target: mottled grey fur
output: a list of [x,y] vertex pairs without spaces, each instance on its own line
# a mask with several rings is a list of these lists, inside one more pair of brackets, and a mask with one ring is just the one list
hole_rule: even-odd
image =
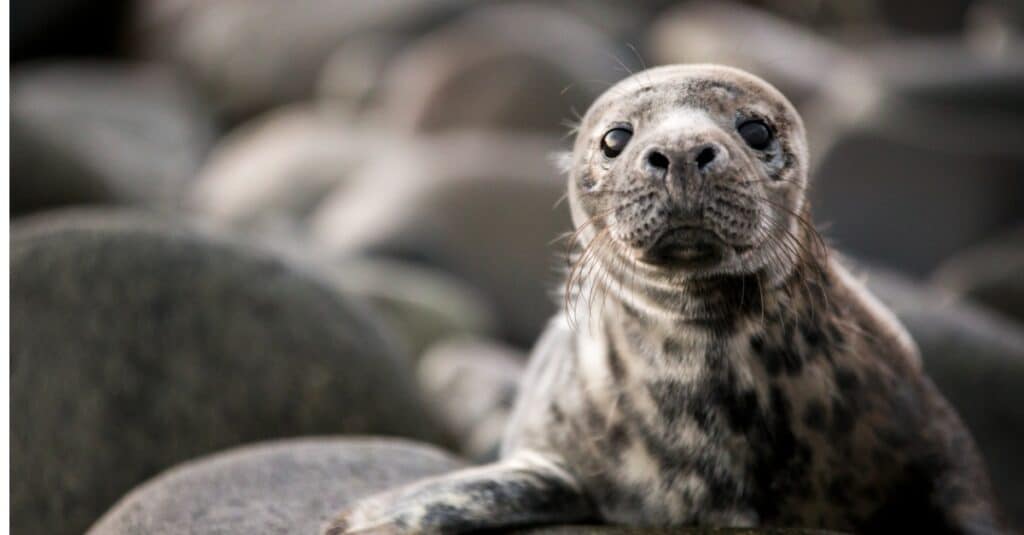
[[[534,351],[497,463],[440,477],[368,499],[343,513],[329,532],[450,532],[538,523],[593,520],[636,525],[802,526],[869,532],[989,533],[998,531],[986,476],[969,434],[923,372],[915,346],[899,323],[835,260],[811,226],[806,198],[807,150],[802,121],[787,100],[768,84],[742,71],[716,66],[666,66],[638,73],[608,90],[585,115],[568,165],[570,201],[579,248],[565,288],[567,312],[554,318]],[[737,126],[752,119],[767,123],[774,137],[764,150],[754,150],[737,134]],[[605,132],[614,127],[628,127],[634,135],[619,155],[610,156],[600,149]]]

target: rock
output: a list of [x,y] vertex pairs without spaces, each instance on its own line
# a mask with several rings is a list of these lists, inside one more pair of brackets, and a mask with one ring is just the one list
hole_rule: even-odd
[[496,307],[500,336],[521,346],[531,345],[557,304],[549,292],[559,284],[557,253],[562,249],[552,242],[571,226],[565,205],[555,206],[565,191],[564,181],[547,161],[549,152],[560,146],[556,138],[516,136],[482,132],[459,132],[416,141],[407,147],[396,145],[378,153],[347,186],[326,199],[311,219],[312,246],[339,258],[360,254],[394,257],[434,266],[465,280]]
[[946,34],[955,33],[962,30],[969,7],[973,4],[980,3],[969,0],[945,0],[933,1],[911,0],[902,2],[877,4],[878,14],[887,24],[901,31],[918,34]]
[[362,162],[379,147],[390,142],[383,133],[371,128],[361,128],[336,115],[308,106],[296,106],[278,110],[236,129],[215,147],[189,193],[189,204],[194,212],[218,224],[257,235],[300,237],[306,233],[307,218],[329,192],[347,179]]
[[1024,167],[1005,159],[931,148],[895,140],[881,133],[864,130],[853,130],[844,135],[819,169],[812,192],[812,201],[816,213],[830,221],[828,235],[854,254],[876,262],[882,262],[914,275],[928,274],[943,259],[1019,219],[1019,206],[1024,203],[1024,185],[1018,178]]
[[253,533],[314,534],[345,505],[361,497],[415,480],[458,469],[463,463],[435,448],[404,441],[361,438],[305,438],[250,445],[211,455],[176,466],[137,488],[123,498],[88,531],[89,535],[249,534]]
[[984,305],[1024,324],[1024,227],[1019,227],[984,243],[957,254],[943,263],[932,277],[933,282],[959,297]]
[[[840,112],[834,138],[814,174],[813,200],[816,213],[831,221],[829,234],[853,254],[920,276],[930,273],[941,260],[1020,220],[1019,206],[1024,200],[1024,187],[1017,178],[1024,170],[1024,135],[1018,127],[1024,116],[1024,49],[998,57],[967,48],[959,39],[867,46],[861,52],[871,80],[861,101],[858,113]],[[859,77],[840,68],[834,75],[818,109],[844,110],[851,107],[840,104],[858,99],[849,97],[851,83],[842,81]],[[865,218],[863,213],[869,206],[873,217]]]
[[733,66],[752,72],[773,84],[801,110],[825,89],[828,73],[853,60],[853,54],[808,28],[786,20],[767,11],[731,2],[697,1],[681,3],[657,17],[650,31],[648,43],[655,64],[678,63],[719,63]]
[[213,125],[202,104],[185,84],[164,67],[82,62],[48,64],[14,69],[11,98],[12,146],[12,209],[16,215],[58,205],[88,203],[123,203],[165,208],[178,207],[187,183],[197,169],[213,136]]
[[369,109],[379,105],[380,93],[379,89],[383,82],[383,78],[390,63],[406,44],[406,38],[387,33],[381,32],[361,37],[358,41],[342,47],[335,51],[326,61],[316,83],[316,94],[322,102],[345,113],[358,116]]
[[596,96],[612,83],[627,74],[616,58],[616,54],[626,57],[599,32],[575,16],[557,8],[530,3],[519,2],[479,8],[410,44],[395,60],[383,78],[379,111],[385,121],[403,131],[435,132],[458,128],[479,128],[564,134],[566,121],[572,119],[573,110],[581,114]]
[[469,458],[476,460],[490,460],[496,457],[505,426],[512,410],[521,377],[528,357],[526,353],[492,341],[464,337],[449,339],[432,346],[419,362],[418,379],[426,398],[447,428],[457,439],[460,451]]
[[338,49],[357,42],[365,35],[385,34],[402,36],[416,33],[445,19],[464,4],[464,0],[367,0],[338,2],[330,0],[175,0],[146,0],[141,2],[133,23],[132,37],[141,56],[174,63],[197,80],[217,104],[219,110],[234,118],[245,117],[278,105],[294,102],[311,96],[320,72],[327,59]]
[[394,434],[435,441],[444,439],[417,393],[410,361],[394,347],[393,338],[361,305],[339,294],[310,267],[253,250],[212,233],[172,223],[147,213],[68,212],[35,217],[15,225],[11,243],[12,530],[19,533],[80,533],[128,489],[162,469],[195,456],[245,442],[304,434],[349,433]]
[[1020,459],[1018,430],[1024,428],[1024,400],[1021,395],[1024,378],[1024,327],[968,303],[960,303],[936,290],[915,284],[895,274],[872,268],[866,281],[870,289],[893,309],[908,329],[920,348],[926,370],[939,388],[956,409],[974,436],[987,463],[997,496],[1010,520],[1018,525],[1024,524],[1024,463]]
[[446,273],[418,265],[380,258],[349,258],[338,261],[327,276],[343,293],[367,300],[396,333],[400,334],[411,355],[418,356],[428,347],[441,339],[462,335],[488,335],[496,330],[497,320],[491,306],[479,293],[461,281]]

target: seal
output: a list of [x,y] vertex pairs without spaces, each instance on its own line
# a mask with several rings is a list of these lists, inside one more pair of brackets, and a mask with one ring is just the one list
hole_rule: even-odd
[[593,104],[579,126],[573,152],[564,158],[577,249],[565,286],[566,311],[554,318],[534,349],[496,462],[430,479],[356,502],[327,527],[327,533],[455,532],[536,524],[593,521],[642,526],[698,525],[816,527],[861,532],[992,533],[1001,531],[983,465],[969,433],[923,371],[917,349],[903,327],[841,264],[811,225],[807,190],[807,141],[800,116],[774,87],[746,72],[715,65],[676,65],[642,71],[614,85]]

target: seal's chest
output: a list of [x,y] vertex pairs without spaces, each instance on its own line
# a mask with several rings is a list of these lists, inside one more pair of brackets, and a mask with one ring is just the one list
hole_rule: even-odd
[[802,473],[812,469],[809,449],[793,432],[789,391],[773,386],[752,356],[747,334],[722,337],[702,333],[668,336],[627,323],[610,332],[607,353],[602,360],[609,365],[607,389],[585,387],[594,401],[580,412],[586,436],[597,437],[580,448],[587,483],[606,518],[617,522],[667,524],[698,522],[743,525],[760,519],[759,495],[802,493],[807,489],[789,487],[808,481]]

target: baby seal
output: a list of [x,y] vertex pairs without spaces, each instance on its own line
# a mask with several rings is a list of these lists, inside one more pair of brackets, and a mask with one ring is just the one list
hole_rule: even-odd
[[710,65],[663,66],[635,74],[612,87],[595,102],[582,120],[572,154],[565,158],[571,209],[579,250],[565,286],[567,310],[554,318],[534,349],[497,462],[430,479],[360,501],[348,508],[327,529],[328,533],[459,532],[546,523],[597,522],[642,526],[708,525],[817,527],[860,532],[991,533],[999,531],[983,464],[964,425],[924,373],[914,344],[898,321],[839,264],[811,226],[807,200],[807,144],[801,119],[788,101],[768,83],[737,69]]

